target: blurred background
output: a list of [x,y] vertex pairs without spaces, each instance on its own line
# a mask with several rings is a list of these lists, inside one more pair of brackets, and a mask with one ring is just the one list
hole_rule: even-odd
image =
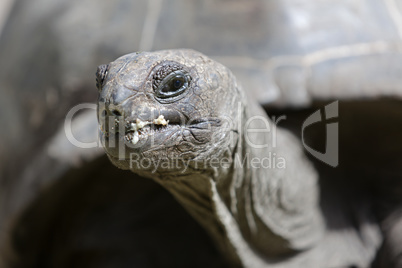
[[[400,205],[401,185],[402,144],[400,137],[402,113],[400,100],[402,95],[402,2],[395,0],[252,0],[148,0],[117,0],[113,1],[79,0],[2,0],[0,7],[0,235],[2,262],[14,263],[16,267],[176,267],[192,265],[196,267],[222,267],[226,264],[204,231],[176,202],[169,194],[153,182],[119,170],[110,165],[101,148],[77,149],[66,140],[64,129],[64,117],[73,106],[83,103],[96,103],[95,72],[98,65],[110,62],[130,52],[177,48],[189,48],[198,50],[228,66],[236,75],[240,84],[255,97],[270,115],[287,114],[289,119],[282,125],[300,136],[301,122],[313,111],[332,101],[340,100],[340,166],[333,170],[319,162],[315,164],[322,178],[322,207],[339,229],[354,227],[366,221],[374,222],[373,234],[382,228],[383,232],[367,248],[380,247],[386,232],[381,224]],[[76,134],[85,141],[97,141],[97,123],[94,111],[82,111],[75,116],[73,124]],[[312,130],[310,145],[324,148],[326,143],[316,136],[325,137],[325,124]]]

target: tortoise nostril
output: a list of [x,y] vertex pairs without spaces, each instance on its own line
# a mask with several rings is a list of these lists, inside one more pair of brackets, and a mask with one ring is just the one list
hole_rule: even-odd
[[112,109],[114,110],[111,110],[112,115],[117,116],[121,116],[122,115],[120,111],[116,110]]
[[112,106],[113,107],[109,107],[111,106],[106,104],[104,108],[101,111],[100,116],[103,117],[109,117],[111,116],[116,117],[120,117],[124,115],[124,113],[120,107]]

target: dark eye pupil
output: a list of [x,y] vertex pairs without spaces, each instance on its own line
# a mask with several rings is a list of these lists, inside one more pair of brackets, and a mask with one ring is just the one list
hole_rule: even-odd
[[181,88],[183,85],[184,84],[182,79],[174,79],[173,82],[173,86],[176,90]]
[[163,87],[161,91],[166,93],[169,92],[174,92],[182,88],[183,87],[185,82],[183,77],[177,77],[173,79]]

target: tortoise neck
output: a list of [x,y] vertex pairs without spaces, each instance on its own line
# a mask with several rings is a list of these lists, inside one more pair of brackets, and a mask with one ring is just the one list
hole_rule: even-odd
[[200,223],[203,228],[207,230],[217,245],[219,249],[232,263],[234,267],[240,266],[242,262],[241,261],[238,253],[230,238],[225,224],[222,220],[222,215],[219,215],[218,211],[220,206],[225,206],[220,196],[217,191],[216,183],[212,176],[209,174],[196,173],[196,174],[182,176],[178,179],[173,180],[169,179],[156,179],[156,181],[169,191],[182,206]]
[[[209,231],[221,249],[235,261],[239,262],[257,261],[248,264],[242,263],[246,266],[255,266],[256,262],[261,261],[260,254],[267,257],[275,257],[306,249],[312,246],[320,239],[323,229],[323,224],[318,207],[318,189],[316,173],[305,157],[298,141],[286,131],[278,129],[273,132],[275,126],[267,117],[264,111],[256,106],[251,109],[245,109],[241,119],[239,137],[231,155],[230,167],[213,167],[202,172],[196,169],[192,172],[174,179],[156,179],[159,183],[169,190],[194,218]],[[251,124],[257,131],[250,133],[249,125],[246,130],[246,123],[255,116],[255,124]],[[265,133],[259,130],[266,129],[269,124],[269,132]]]

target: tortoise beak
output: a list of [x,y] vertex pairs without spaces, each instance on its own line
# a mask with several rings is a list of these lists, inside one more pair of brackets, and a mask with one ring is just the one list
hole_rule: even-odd
[[148,98],[137,96],[126,100],[121,104],[116,105],[112,104],[99,106],[99,113],[104,116],[99,115],[100,134],[102,142],[108,154],[116,158],[127,158],[129,152],[143,152],[161,144],[165,146],[173,146],[176,142],[177,138],[181,135],[182,126],[186,125],[188,119],[180,112],[174,109],[167,108],[158,103],[154,103]]

